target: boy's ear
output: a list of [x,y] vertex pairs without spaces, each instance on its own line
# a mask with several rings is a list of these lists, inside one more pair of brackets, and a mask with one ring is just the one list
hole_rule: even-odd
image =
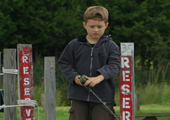
[[83,25],[86,30],[86,24],[87,23],[83,22]]
[[105,28],[107,28],[109,24],[109,22],[107,22],[105,26]]

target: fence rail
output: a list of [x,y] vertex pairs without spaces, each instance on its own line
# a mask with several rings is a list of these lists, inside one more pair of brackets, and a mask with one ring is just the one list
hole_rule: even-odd
[[[164,117],[169,116],[170,118],[170,112],[168,113],[139,113],[135,114],[135,118],[138,117],[145,117],[145,119],[143,120],[157,120],[156,116],[157,117]],[[120,114],[116,114],[116,116],[120,118]]]

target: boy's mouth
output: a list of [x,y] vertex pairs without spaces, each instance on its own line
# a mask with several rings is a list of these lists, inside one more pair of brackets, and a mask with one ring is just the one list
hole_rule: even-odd
[[98,33],[94,33],[95,36],[99,34]]

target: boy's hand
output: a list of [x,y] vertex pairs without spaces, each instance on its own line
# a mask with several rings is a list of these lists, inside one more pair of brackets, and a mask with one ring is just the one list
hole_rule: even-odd
[[85,82],[84,86],[88,86],[89,85],[91,87],[93,87],[98,84],[102,81],[104,80],[104,76],[102,75],[100,75],[96,77],[86,77],[87,81]]
[[80,78],[82,76],[79,75],[78,74],[75,78],[75,83],[81,86],[85,86],[81,83]]

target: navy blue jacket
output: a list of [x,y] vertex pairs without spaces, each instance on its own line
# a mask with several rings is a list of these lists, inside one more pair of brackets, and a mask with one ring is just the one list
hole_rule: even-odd
[[115,42],[113,42],[110,36],[107,36],[103,35],[100,39],[94,46],[94,47],[91,46],[86,39],[86,34],[82,34],[70,42],[68,44],[61,55],[58,61],[58,66],[59,64],[60,69],[64,75],[69,81],[68,99],[79,100],[84,101],[95,102],[99,103],[100,101],[87,89],[83,86],[77,85],[74,80],[76,76],[73,72],[77,72],[80,75],[86,74],[89,77],[95,77],[101,74],[103,75],[105,79],[94,87],[90,88],[101,98],[101,100],[107,103],[114,103],[114,98],[115,90],[114,85],[113,78],[120,70],[119,51],[119,47],[117,46]]

